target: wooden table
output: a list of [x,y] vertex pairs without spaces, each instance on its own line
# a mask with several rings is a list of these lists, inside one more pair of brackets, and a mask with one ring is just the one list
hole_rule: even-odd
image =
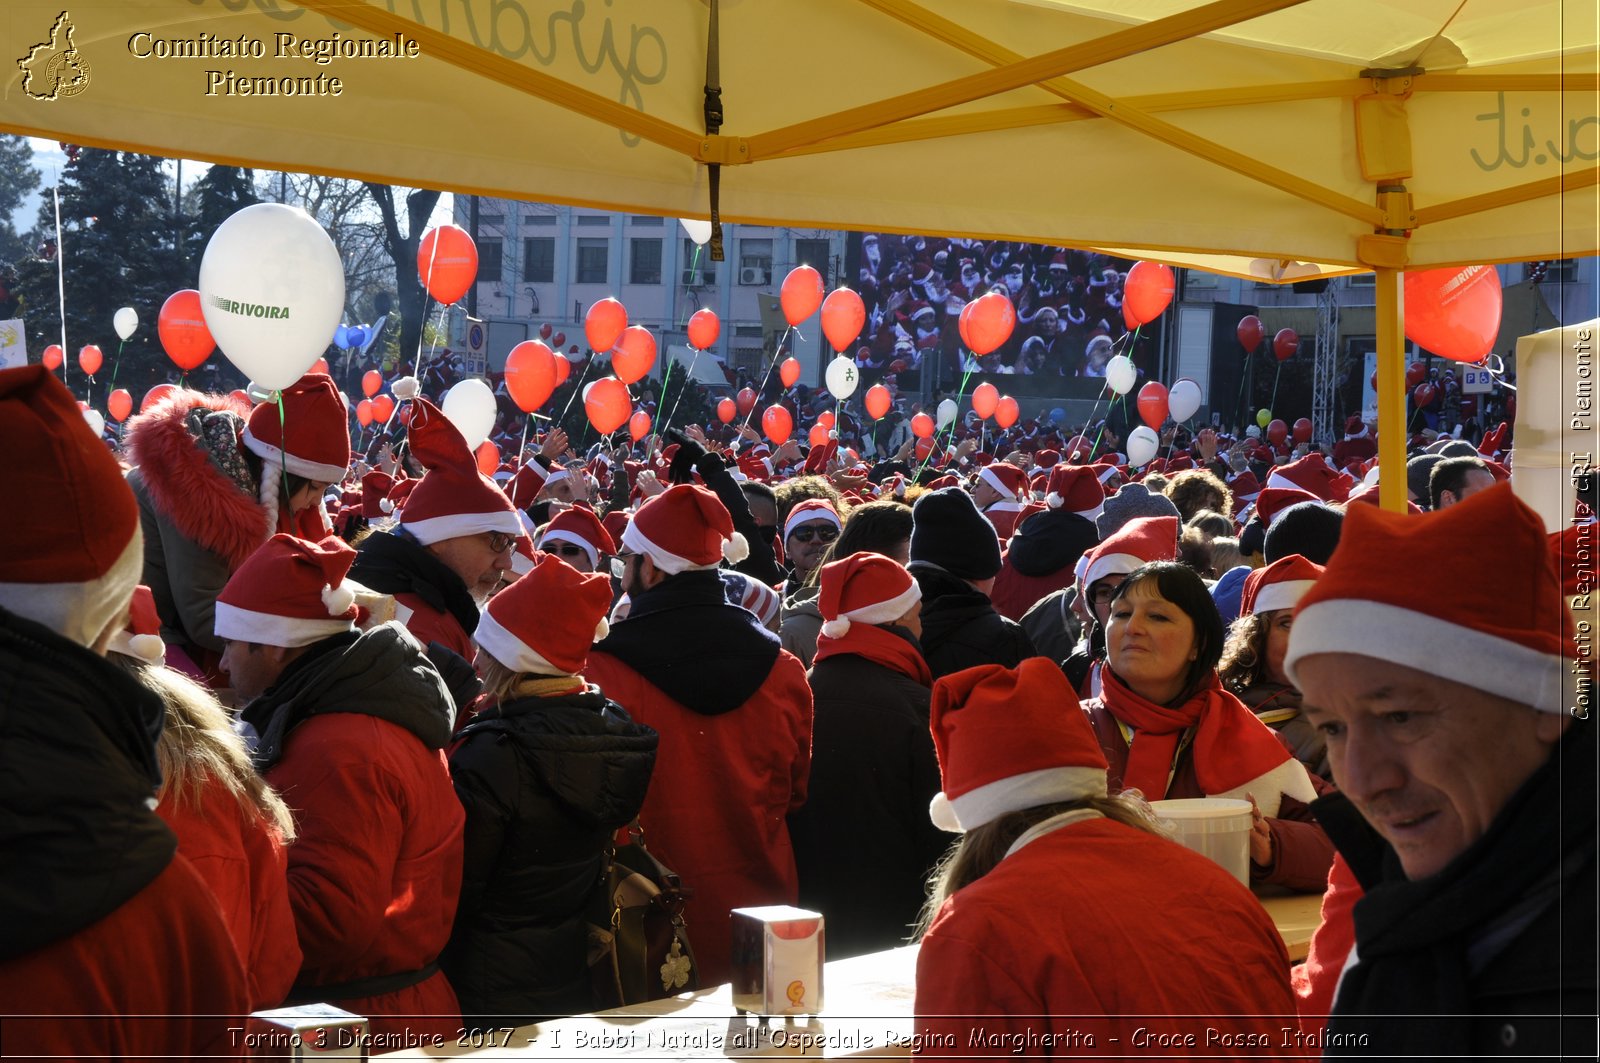
[[1305,960],[1312,935],[1320,924],[1320,912],[1323,895],[1318,893],[1261,898],[1261,903],[1273,921],[1283,939],[1292,962],[1299,962]]

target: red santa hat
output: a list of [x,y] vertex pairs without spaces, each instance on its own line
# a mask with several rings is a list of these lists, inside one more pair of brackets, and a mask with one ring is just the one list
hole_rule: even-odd
[[389,499],[389,494],[396,482],[393,476],[380,470],[372,470],[364,475],[361,480],[361,515],[368,520],[378,520],[394,511],[394,503]]
[[1245,580],[1241,594],[1239,615],[1244,616],[1293,608],[1315,584],[1325,568],[1295,553],[1281,558],[1265,567],[1252,570]]
[[1350,439],[1365,438],[1368,432],[1368,427],[1359,415],[1350,415],[1345,424],[1345,438]]
[[495,660],[515,673],[568,676],[582,672],[591,644],[605,637],[610,628],[605,617],[611,606],[610,580],[606,574],[579,572],[554,555],[540,553],[529,572],[491,598],[473,635],[478,645]]
[[281,392],[282,415],[276,402],[268,401],[255,406],[242,433],[242,444],[262,459],[264,466],[277,467],[308,480],[337,483],[345,477],[350,461],[350,443],[347,408],[343,397],[328,375],[312,372]]
[[499,532],[513,537],[523,533],[516,508],[498,486],[479,471],[472,453],[458,429],[427,399],[416,399],[408,431],[408,441],[412,454],[428,470],[407,498],[400,526],[425,546],[449,539],[489,532]]
[[1320,497],[1304,490],[1290,487],[1268,487],[1263,489],[1259,494],[1256,501],[1256,513],[1269,529],[1279,516],[1289,507],[1302,502],[1323,502]]
[[108,652],[116,652],[154,665],[163,663],[167,649],[160,635],[160,621],[151,589],[145,585],[139,585],[134,590],[125,627],[113,634],[107,646]]
[[1126,575],[1149,562],[1178,560],[1178,545],[1180,530],[1178,518],[1171,516],[1137,518],[1129,521],[1093,550],[1084,572],[1082,586],[1085,591],[1101,579],[1111,575]]
[[46,369],[37,365],[0,370],[0,452],[5,458],[0,482],[8,508],[5,549],[0,551],[0,606],[41,625],[84,647],[93,646],[101,634],[124,615],[144,564],[138,505],[114,458],[85,422],[76,400]]
[[1084,713],[1060,711],[1077,700],[1062,670],[1049,658],[1027,658],[1015,670],[987,664],[939,678],[934,685],[931,704],[931,730],[940,769],[942,790],[930,804],[930,819],[941,829],[965,833],[1013,812],[1038,806],[1107,796],[1107,763]]
[[748,555],[748,546],[742,535],[735,531],[729,513],[713,492],[699,485],[675,484],[642,505],[622,535],[621,545],[631,551],[648,556],[657,568],[671,575],[691,571],[716,569],[723,559],[736,564]]
[[1005,462],[997,462],[983,467],[979,473],[979,479],[1007,498],[1015,500],[1023,496],[1028,488],[1027,474],[1015,465]]
[[837,529],[842,529],[842,522],[832,503],[824,499],[807,499],[793,506],[785,522],[782,537],[785,542],[799,525],[813,521],[824,520],[829,522]]
[[390,513],[402,510],[411,493],[420,482],[418,478],[397,479],[388,492],[385,499],[387,506],[380,503],[380,509]]
[[1323,501],[1342,502],[1348,498],[1350,483],[1342,479],[1339,473],[1328,464],[1321,454],[1309,453],[1301,458],[1273,469],[1269,474],[1264,488],[1295,488],[1308,492]]
[[525,508],[532,505],[544,487],[552,472],[537,458],[528,460],[513,476],[506,492],[516,508]]
[[1058,464],[1050,472],[1047,487],[1046,504],[1053,509],[1063,509],[1092,520],[1103,512],[1105,496],[1094,469],[1090,466]]
[[603,517],[601,522],[611,539],[612,543],[619,543],[630,521],[630,515],[624,510],[611,510]]
[[355,602],[356,588],[347,584],[346,576],[357,555],[354,549],[332,535],[317,543],[280,533],[254,552],[231,577],[216,601],[214,631],[218,639],[290,648],[300,647],[354,629],[359,613]]
[[[1380,486],[1375,479],[1373,483],[1363,485],[1352,492],[1347,500],[1347,506],[1351,503],[1361,503],[1372,506],[1380,506]],[[1407,512],[1415,514],[1425,512],[1416,503],[1408,500],[1406,504]]]
[[1052,448],[1045,448],[1037,451],[1035,455],[1035,465],[1049,470],[1061,461],[1061,454],[1059,450]]
[[615,554],[616,546],[610,534],[591,510],[579,506],[561,511],[548,525],[540,541],[540,549],[549,551],[552,543],[559,542],[571,543],[582,549],[592,565],[598,569],[601,555]]
[[[1347,509],[1338,544],[1322,577],[1298,605],[1284,666],[1298,687],[1297,666],[1304,658],[1322,653],[1350,653],[1388,661],[1434,675],[1445,661],[1451,680],[1542,711],[1565,712],[1574,704],[1573,625],[1550,554],[1542,519],[1505,485],[1495,485],[1445,509],[1413,516],[1367,505]],[[1459,567],[1462,557],[1494,558],[1464,580]]]
[[819,581],[818,607],[823,619],[821,634],[830,638],[841,638],[849,632],[853,623],[872,625],[888,624],[906,614],[921,598],[920,588],[909,572],[897,562],[880,554],[863,551],[823,566]]

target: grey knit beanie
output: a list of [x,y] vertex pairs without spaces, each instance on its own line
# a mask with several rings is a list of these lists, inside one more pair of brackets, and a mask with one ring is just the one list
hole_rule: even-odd
[[1142,517],[1170,516],[1182,521],[1179,511],[1173,502],[1164,495],[1151,493],[1143,483],[1131,482],[1124,485],[1113,495],[1105,500],[1103,512],[1095,519],[1099,540],[1104,541],[1130,521]]

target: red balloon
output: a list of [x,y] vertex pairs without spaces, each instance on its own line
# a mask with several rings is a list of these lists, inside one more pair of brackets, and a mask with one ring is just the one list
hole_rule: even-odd
[[649,413],[640,409],[632,414],[628,423],[631,440],[636,443],[650,432],[652,421]]
[[1272,419],[1265,430],[1268,441],[1274,445],[1282,445],[1288,437],[1289,430],[1283,419]]
[[785,388],[793,387],[799,379],[801,372],[801,366],[797,359],[790,357],[784,360],[779,366],[780,381]]
[[1313,435],[1313,424],[1308,418],[1300,417],[1293,423],[1291,434],[1294,442],[1298,444],[1309,443]]
[[557,385],[557,358],[544,342],[533,340],[522,342],[513,347],[507,358],[505,373],[506,386],[511,398],[524,413],[531,413],[544,406]]
[[836,420],[833,410],[824,410],[817,416],[817,423],[826,429],[831,430],[834,428]]
[[1141,418],[1150,428],[1158,431],[1168,417],[1169,396],[1167,387],[1156,381],[1148,381],[1140,390],[1137,396],[1137,405]]
[[1140,327],[1142,323],[1136,318],[1133,305],[1125,301],[1121,307],[1124,324],[1127,331],[1133,331]]
[[982,418],[986,419],[994,415],[1000,397],[997,388],[991,383],[985,382],[979,384],[974,390],[972,396],[972,405],[975,412]]
[[557,354],[554,356],[555,386],[559,387],[565,383],[570,376],[572,363],[565,356]]
[[775,403],[764,411],[761,421],[763,430],[768,439],[775,445],[781,445],[789,439],[793,429],[793,419],[788,409]]
[[142,399],[139,408],[141,413],[170,396],[176,393],[178,389],[172,384],[160,384],[151,388]]
[[[1412,362],[1406,367],[1405,378],[1407,389],[1413,389],[1427,380],[1427,368],[1424,362]],[[1374,388],[1376,384],[1374,379]]]
[[933,451],[935,445],[934,440],[930,437],[917,438],[914,449],[914,455],[916,460],[920,462],[926,462]]
[[823,332],[830,345],[840,354],[856,340],[865,324],[865,308],[860,296],[850,288],[839,288],[828,295],[822,305],[821,318]]
[[118,388],[108,395],[107,402],[108,411],[114,420],[120,423],[125,420],[132,412],[132,396],[127,390]]
[[592,383],[584,399],[585,409],[591,425],[602,435],[609,435],[627,422],[630,416],[632,403],[626,386],[618,378],[608,377]]
[[698,350],[708,350],[716,343],[720,333],[720,322],[715,312],[708,308],[698,309],[690,318],[687,329],[690,346]]
[[737,407],[739,415],[749,415],[753,409],[757,399],[755,391],[747,387],[738,392],[736,398]]
[[1009,396],[1002,396],[997,404],[995,415],[995,421],[999,428],[1003,430],[1008,429],[1016,422],[1020,415],[1020,408],[1017,400]]
[[1416,408],[1421,409],[1433,405],[1439,397],[1440,391],[1436,384],[1425,382],[1416,386],[1412,392],[1412,399]]
[[377,369],[366,371],[362,379],[362,389],[365,396],[369,398],[377,394],[382,389],[382,375]]
[[325,358],[318,358],[307,371],[307,375],[314,374],[318,374],[326,376],[331,376],[331,370]]
[[797,326],[818,310],[824,300],[824,286],[822,278],[816,269],[808,265],[801,265],[791,270],[784,280],[780,292],[780,303],[786,320],[790,326]]
[[359,425],[364,428],[370,425],[374,419],[373,403],[371,399],[365,397],[355,405],[355,414]]
[[1237,336],[1246,353],[1250,353],[1259,348],[1265,335],[1263,323],[1257,315],[1247,315],[1240,320],[1237,327]]
[[476,448],[475,455],[477,469],[485,476],[492,476],[499,466],[500,462],[500,457],[498,449],[492,441],[485,440]]
[[90,344],[81,348],[78,357],[78,362],[81,370],[87,375],[92,376],[99,371],[103,363],[103,355],[98,345]]
[[1300,341],[1298,334],[1292,328],[1283,328],[1275,335],[1273,341],[1273,352],[1278,361],[1286,361],[1293,357],[1298,350]]
[[717,402],[716,413],[718,418],[724,425],[732,422],[738,414],[737,406],[733,399],[724,397]]
[[969,346],[977,356],[985,356],[1002,346],[1010,337],[1016,322],[1015,309],[1007,295],[997,292],[989,292],[974,301],[968,322]]
[[397,416],[401,424],[409,427],[415,409],[414,404],[409,401],[400,406]]
[[974,302],[969,301],[963,305],[958,317],[958,331],[963,345],[969,349],[973,348],[970,332],[970,320]]
[[1164,263],[1141,261],[1131,267],[1124,284],[1123,305],[1125,318],[1131,320],[1136,327],[1153,320],[1161,315],[1171,302],[1175,289],[1175,277],[1171,268]]
[[417,258],[418,276],[431,296],[443,305],[453,304],[467,293],[476,278],[479,263],[477,249],[470,235],[459,226],[448,224],[428,230],[419,244]]
[[892,394],[886,386],[880,383],[872,386],[865,395],[865,404],[867,412],[874,420],[881,419],[888,411],[892,404]]
[[814,448],[825,445],[829,440],[829,429],[819,422],[811,427],[808,433],[808,441],[810,446]]
[[933,418],[924,412],[919,412],[912,417],[910,426],[913,433],[916,437],[924,439],[931,437],[936,429],[936,424]]
[[646,377],[654,366],[657,353],[657,344],[649,330],[641,326],[632,326],[625,329],[617,341],[612,356],[612,370],[624,384],[630,384]]
[[215,348],[215,342],[205,323],[198,290],[185,289],[173,293],[165,301],[158,315],[158,335],[163,348],[173,363],[186,372],[195,369],[204,362]]
[[393,415],[395,407],[395,401],[391,395],[381,394],[371,400],[375,420],[386,424]]
[[64,353],[60,345],[52,344],[45,348],[42,354],[42,363],[47,370],[54,371],[62,366],[64,359]]
[[618,300],[609,297],[598,301],[589,308],[585,321],[585,334],[590,347],[597,353],[609,352],[616,344],[628,325],[627,311]]
[[1466,267],[1451,267],[1406,274],[1404,280],[1404,330],[1406,337],[1428,351],[1458,361],[1477,364],[1491,351],[1500,329],[1503,295],[1498,274],[1492,266],[1477,265]]
[[539,335],[541,339],[549,341],[553,334],[553,328],[549,323],[543,323],[539,330]]

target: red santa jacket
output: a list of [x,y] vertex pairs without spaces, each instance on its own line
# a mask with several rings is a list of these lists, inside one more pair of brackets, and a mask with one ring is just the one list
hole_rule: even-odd
[[468,661],[472,660],[475,653],[471,637],[456,618],[447,610],[435,609],[416,594],[404,592],[393,595],[396,602],[396,618],[425,647],[433,642],[439,642]]
[[1025,510],[1023,503],[1003,499],[993,503],[982,512],[994,526],[1001,544],[1008,542],[1021,521],[1032,514]]
[[[627,710],[636,722],[651,726],[661,735],[656,767],[640,818],[647,846],[694,890],[686,916],[704,985],[728,980],[731,908],[797,902],[798,878],[785,816],[804,804],[810,768],[813,699],[799,659],[773,645],[774,660],[755,693],[728,710],[710,714],[687,707],[618,656],[599,647],[590,655],[584,676]],[[719,654],[728,642],[670,611],[655,615],[684,630],[680,645],[670,647],[707,690],[732,685]],[[613,628],[613,640],[649,618],[635,613]],[[659,681],[675,687],[675,679],[661,669],[649,668]],[[754,622],[747,612],[723,605],[724,610]],[[707,698],[694,698],[704,711]],[[645,604],[650,591],[634,605]]]
[[149,885],[109,915],[75,933],[0,964],[0,1010],[4,1010],[3,1049],[7,1057],[91,1059],[239,1057],[245,1046],[238,1033],[250,1008],[244,973],[214,898],[195,868],[179,853]]
[[1038,836],[946,901],[922,942],[916,968],[916,1032],[924,1037],[923,1056],[941,1057],[1130,1054],[1274,1057],[1293,1007],[1286,950],[1270,918],[1246,889],[1215,863],[1165,839],[1098,817],[1070,823]]
[[255,810],[246,810],[216,776],[209,776],[194,801],[168,794],[156,810],[177,836],[180,855],[189,860],[210,889],[227,926],[247,978],[251,1011],[281,1006],[298,976],[302,958],[288,897],[286,849],[280,833]]

